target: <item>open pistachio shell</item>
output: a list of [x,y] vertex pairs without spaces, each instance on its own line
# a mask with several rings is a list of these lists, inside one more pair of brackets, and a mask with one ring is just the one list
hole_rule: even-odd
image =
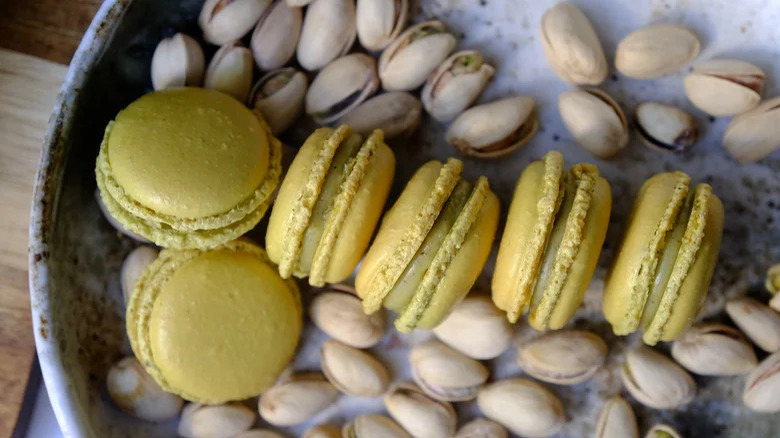
[[384,49],[392,40],[398,36],[405,26],[408,16],[408,0],[357,0],[356,13],[356,20],[357,34],[360,44],[369,51],[378,51]]
[[541,22],[541,41],[548,62],[561,79],[569,83],[577,85],[597,85],[604,81],[608,72],[607,62],[600,42],[591,23],[579,8],[569,3],[561,2],[545,12]]
[[615,65],[618,71],[627,76],[637,79],[650,79],[659,77],[678,70],[697,56],[700,49],[700,45],[697,35],[689,29],[681,26],[664,24],[647,26],[633,32],[627,36],[618,44],[615,57]]
[[155,90],[188,85],[197,87],[201,84],[204,72],[204,55],[199,43],[189,36],[181,33],[177,33],[171,37],[163,39],[158,44],[153,55],[151,65],[151,77],[153,86]]
[[629,403],[619,396],[614,396],[605,402],[598,419],[594,438],[639,438],[639,434],[636,417]]
[[443,122],[450,121],[462,112],[476,100],[495,73],[495,69],[485,62],[481,53],[473,50],[465,50],[453,54],[431,73],[422,90],[421,97],[424,106],[428,113],[435,119]]
[[324,374],[333,385],[343,393],[360,397],[375,397],[383,394],[387,389],[389,382],[389,374],[387,368],[380,362],[368,353],[346,345],[330,338],[322,346],[320,356],[320,363]]
[[267,7],[271,4],[272,0],[206,0],[201,10],[198,20],[199,25],[207,42],[217,45],[223,45],[231,41],[240,39],[249,32],[259,19]]
[[486,417],[501,424],[517,435],[532,438],[541,438],[553,435],[559,431],[565,422],[565,416],[561,402],[555,395],[537,383],[523,378],[513,378],[495,382],[488,385],[478,394],[477,405]]
[[308,90],[305,103],[306,112],[319,124],[328,124],[334,122],[359,105],[374,93],[378,86],[374,59],[362,53],[354,53],[340,58],[331,63],[316,76]]
[[714,59],[702,63],[696,66],[690,74],[685,77],[684,82],[685,91],[688,98],[695,106],[713,116],[727,116],[741,113],[755,107],[760,101],[765,78],[765,74],[759,67],[743,61],[731,59]]
[[179,436],[186,438],[231,438],[249,429],[255,421],[256,413],[239,402],[220,405],[207,405],[192,403],[186,406],[182,412],[177,431]]
[[671,152],[682,152],[688,150],[698,139],[698,129],[695,121],[691,115],[676,107],[653,102],[643,102],[637,106],[635,122],[640,139],[650,148]]
[[372,97],[353,109],[342,118],[341,123],[348,125],[354,132],[367,136],[376,129],[382,129],[385,139],[389,139],[410,134],[418,127],[422,113],[422,104],[416,97],[406,92],[392,91]]
[[559,111],[564,123],[578,145],[600,158],[606,159],[612,157],[626,146],[628,142],[627,120],[619,105],[606,93],[598,89],[588,88],[567,91],[561,94],[558,101]]
[[261,417],[270,424],[277,426],[289,426],[299,424],[304,422],[333,404],[339,396],[339,391],[320,374],[316,373],[294,375],[290,381],[279,383],[263,393],[258,403],[258,409]]
[[302,25],[302,13],[300,8],[290,7],[282,0],[277,0],[270,6],[266,10],[261,17],[251,37],[250,45],[255,63],[262,70],[271,70],[279,68],[288,63],[295,53]]
[[747,377],[743,394],[743,401],[747,407],[753,410],[761,412],[780,412],[780,382],[780,352],[776,352],[764,359]]
[[143,420],[155,422],[168,420],[179,415],[184,401],[179,396],[165,392],[149,374],[135,357],[126,357],[111,367],[106,377],[107,390],[110,397],[121,410]]
[[446,141],[464,155],[479,158],[497,158],[508,154],[520,148],[536,134],[539,124],[534,108],[534,101],[528,96],[515,96],[472,107],[463,112],[455,119],[446,132]]
[[735,117],[727,126],[723,138],[723,145],[732,157],[742,163],[750,163],[760,160],[780,148],[780,97],[774,97],[763,102],[756,107]]
[[342,438],[410,438],[405,430],[392,420],[384,415],[372,414],[363,414],[358,416],[352,421],[345,424],[342,430]]
[[607,344],[597,335],[590,332],[575,330],[563,330],[545,334],[526,343],[519,347],[517,360],[521,368],[531,376],[546,382],[564,385],[570,385],[580,383],[590,379],[603,364],[607,353]]
[[297,60],[305,70],[313,71],[321,69],[337,58],[347,53],[352,46],[356,38],[355,15],[355,5],[354,0],[314,0],[307,8],[301,31],[297,49]]
[[222,46],[213,56],[206,71],[204,82],[204,87],[216,90],[232,96],[241,102],[245,101],[252,85],[253,62],[251,52],[238,41],[232,41]]
[[739,375],[747,373],[755,367],[758,361],[751,345],[739,331],[723,324],[713,323],[694,325],[672,344],[671,354],[676,361],[691,372],[702,375],[714,375],[718,376]]
[[424,394],[422,390],[414,385],[404,384],[398,384],[385,395],[384,400],[386,408],[392,417],[413,437],[450,438],[455,434],[457,419],[455,410],[449,403],[436,400]]
[[752,342],[765,351],[772,353],[780,350],[780,315],[769,307],[751,298],[744,297],[733,299],[726,303],[726,311],[732,320]]
[[377,344],[382,338],[384,334],[385,319],[383,312],[378,312],[368,315],[363,312],[360,299],[356,296],[353,289],[340,285],[331,285],[322,292],[314,295],[309,308],[309,314],[314,324],[329,336],[355,348],[369,348]]
[[656,409],[672,409],[690,402],[694,397],[696,390],[695,382],[689,374],[669,358],[647,347],[643,346],[630,351],[626,355],[626,361],[622,367],[620,375],[625,387],[634,398],[646,406]]
[[306,76],[294,68],[290,67],[271,71],[258,80],[249,93],[248,104],[261,112],[273,135],[278,135],[286,130],[301,114],[308,85]]
[[437,341],[429,341],[412,347],[409,353],[413,378],[420,388],[428,395],[438,400],[447,401],[464,401],[473,399],[487,379],[489,374],[487,368],[479,362]]

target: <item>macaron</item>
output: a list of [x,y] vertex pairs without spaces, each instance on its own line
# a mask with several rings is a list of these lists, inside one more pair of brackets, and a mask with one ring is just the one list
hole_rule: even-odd
[[107,126],[96,163],[96,178],[101,198],[111,216],[129,230],[163,247],[174,248],[201,248],[214,247],[240,236],[255,226],[265,214],[281,174],[281,144],[271,134],[259,112],[250,110],[231,97],[213,90],[197,88],[176,88],[146,94],[127,106]]
[[395,170],[395,158],[393,152],[384,142],[382,131],[374,131],[364,142],[360,135],[352,133],[347,125],[336,128],[319,128],[307,139],[295,157],[281,185],[270,216],[266,236],[266,246],[270,259],[278,265],[280,275],[284,278],[309,276],[309,284],[315,286],[339,282],[350,276],[366,250],[380,218],[391,186]]
[[256,396],[272,385],[292,359],[301,333],[302,313],[299,291],[294,281],[282,279],[268,259],[263,249],[247,241],[237,240],[213,249],[164,250],[143,272],[136,283],[128,304],[126,326],[133,351],[148,373],[167,391],[194,402],[214,404]]
[[509,321],[515,323],[523,313],[529,312],[529,325],[539,330],[562,328],[570,319],[580,304],[595,269],[606,234],[612,203],[610,186],[595,166],[588,164],[576,164],[566,171],[562,154],[551,150],[543,158],[528,165],[517,182],[498,253],[492,283],[492,298],[497,307],[506,312]]
[[641,328],[645,344],[654,345],[660,341],[672,341],[691,325],[706,297],[717,259],[721,241],[724,216],[723,205],[708,184],[699,184],[692,188],[690,176],[678,171],[658,174],[647,180],[640,189],[625,227],[623,238],[606,279],[603,300],[603,311],[615,334],[624,336]]
[[355,281],[356,292],[363,301],[364,311],[369,314],[377,311],[383,306],[399,314],[394,325],[400,332],[408,332],[416,328],[434,328],[469,291],[480,274],[488,257],[498,224],[499,201],[490,189],[487,178],[481,177],[473,184],[460,178],[463,163],[452,158],[445,163],[430,161],[417,170],[393,206],[385,215],[376,237],[362,262]]

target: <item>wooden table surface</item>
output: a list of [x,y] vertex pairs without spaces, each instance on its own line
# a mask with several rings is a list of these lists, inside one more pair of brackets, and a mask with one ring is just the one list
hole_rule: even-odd
[[0,437],[10,437],[17,421],[35,352],[30,317],[27,266],[28,226],[33,183],[46,123],[69,62],[83,34],[102,0],[48,0],[26,1],[0,0],[0,107],[0,342]]

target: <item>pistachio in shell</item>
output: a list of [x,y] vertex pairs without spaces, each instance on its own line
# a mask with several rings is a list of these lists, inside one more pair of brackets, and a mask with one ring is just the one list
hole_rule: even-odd
[[347,53],[354,43],[356,36],[355,13],[355,0],[314,0],[307,8],[297,46],[297,58],[300,65],[308,71],[320,70],[337,58]]
[[341,123],[348,125],[356,133],[367,136],[376,129],[382,130],[386,139],[409,135],[419,126],[422,113],[422,104],[416,97],[406,92],[398,91],[391,91],[370,98],[349,112],[342,118]]
[[266,71],[277,69],[288,63],[295,54],[296,48],[299,38],[302,25],[302,15],[301,8],[288,6],[283,0],[277,0],[268,7],[259,20],[251,36],[250,45],[254,60],[259,69]]
[[104,218],[119,234],[126,236],[140,243],[151,243],[149,240],[127,229],[116,219],[111,215],[102,199],[99,189],[96,188],[94,192],[94,198]]
[[541,38],[543,49],[549,64],[562,80],[575,85],[597,85],[604,81],[608,73],[608,65],[599,39],[591,23],[581,10],[570,3],[560,2],[545,12],[541,22]]
[[702,63],[694,67],[693,71],[684,78],[684,86],[687,97],[696,107],[713,116],[727,116],[739,114],[753,108],[759,104],[765,79],[765,74],[759,67],[743,61],[732,59],[713,59]]
[[496,158],[504,156],[518,149],[524,145],[536,134],[539,124],[532,98],[525,96],[515,96],[472,107],[463,112],[455,119],[446,132],[446,141],[464,155],[479,158]]
[[247,431],[242,432],[231,438],[286,438],[277,432],[267,429],[252,429]]
[[136,282],[145,268],[153,261],[157,258],[158,251],[150,246],[140,246],[128,254],[125,258],[120,271],[120,284],[125,304],[127,304],[133,291]]
[[780,96],[766,100],[756,107],[733,118],[727,126],[723,138],[723,144],[728,153],[735,159],[743,164],[750,163],[760,160],[780,148]]
[[240,39],[248,33],[257,22],[267,7],[271,4],[272,0],[206,0],[198,17],[198,22],[203,34],[204,39],[208,42],[217,45],[223,45],[231,41]]
[[544,334],[524,344],[519,347],[517,359],[518,363],[523,370],[534,378],[550,383],[565,385],[571,385],[581,383],[591,378],[601,367],[605,360],[607,352],[607,345],[599,336],[591,332],[576,330],[562,330]]
[[308,86],[305,74],[291,67],[271,71],[259,79],[250,92],[248,101],[249,105],[259,111],[270,128],[273,135],[278,135],[288,129],[300,115],[303,109],[304,100]]
[[469,357],[438,341],[432,340],[414,346],[409,353],[409,358],[415,383],[428,395],[438,400],[445,401],[464,401],[474,399],[490,374],[486,367],[476,360]]
[[363,414],[358,416],[353,420],[345,424],[342,430],[342,438],[410,438],[404,429],[391,419],[383,415],[375,414]]
[[183,401],[179,396],[165,392],[145,370],[139,361],[133,357],[126,357],[111,367],[106,377],[107,390],[110,397],[121,410],[143,420],[155,422],[164,421],[178,416],[183,407]]
[[389,384],[389,373],[386,367],[369,353],[346,345],[330,338],[321,346],[320,361],[321,368],[327,379],[338,389],[344,393],[360,397],[375,397],[381,395],[386,391]]
[[477,400],[478,407],[486,417],[501,424],[517,435],[532,438],[543,438],[553,435],[558,432],[566,421],[562,405],[559,399],[547,389],[533,381],[521,378],[511,378],[488,384],[479,394]]
[[159,90],[173,87],[190,86],[199,86],[202,82],[205,66],[203,51],[197,41],[184,33],[179,33],[164,39],[159,42],[153,54],[151,65],[151,78],[154,89]]
[[290,426],[302,423],[333,404],[339,398],[339,391],[319,373],[306,373],[295,375],[288,381],[277,384],[261,395],[258,404],[258,410],[262,418],[269,423],[276,426]]
[[639,432],[636,417],[629,403],[619,396],[614,396],[605,402],[598,419],[594,438],[639,438]]
[[220,405],[205,405],[197,403],[192,403],[186,406],[182,412],[177,431],[179,436],[186,438],[231,438],[250,429],[256,418],[256,413],[239,402]]
[[688,403],[692,400],[696,392],[696,385],[692,377],[683,369],[667,357],[647,347],[643,346],[627,352],[625,362],[620,370],[620,377],[629,393],[638,401],[646,406],[656,409],[673,409]]
[[310,427],[304,432],[301,438],[341,438],[341,430],[337,427],[332,425],[324,424]]
[[766,358],[752,371],[748,375],[745,384],[743,395],[743,401],[747,407],[755,411],[762,412],[780,412],[780,382],[780,352],[776,352]]
[[334,122],[369,98],[376,90],[379,84],[376,73],[374,59],[364,54],[354,53],[340,58],[334,61],[321,71],[314,79],[306,95],[305,106],[307,114],[311,115],[318,124],[328,124]]
[[360,43],[364,48],[370,51],[378,51],[384,49],[392,40],[398,36],[405,26],[408,16],[408,0],[357,0],[356,11],[356,20],[357,36]]
[[780,295],[780,263],[776,263],[767,270],[765,281],[764,285],[765,285],[766,290],[774,296]]
[[698,130],[695,120],[691,115],[676,107],[655,102],[644,102],[639,104],[636,111],[635,124],[640,138],[644,144],[651,148],[668,152],[684,152],[691,148],[698,139]]
[[428,396],[419,388],[413,385],[401,383],[393,387],[384,397],[385,406],[393,419],[413,437],[450,438],[455,434],[457,419],[455,410],[449,403],[436,400]]
[[754,368],[758,362],[751,345],[739,331],[723,324],[715,323],[706,323],[693,326],[672,344],[671,355],[677,362],[691,372],[702,375],[724,376],[745,374]]
[[335,284],[328,287],[313,297],[309,309],[309,314],[314,324],[329,336],[347,345],[360,349],[369,348],[377,344],[384,337],[385,319],[383,312],[378,312],[368,315],[363,312],[361,301],[357,296],[352,288],[345,285]]
[[615,67],[624,75],[637,79],[653,79],[678,70],[697,56],[700,49],[700,43],[695,33],[689,29],[678,25],[661,24],[646,26],[633,32],[620,41],[617,47],[615,58]]
[[238,41],[232,41],[222,46],[213,56],[206,71],[204,82],[204,87],[216,90],[229,95],[242,102],[245,101],[252,85],[253,62],[251,52]]
[[657,424],[650,429],[645,436],[645,438],[684,438],[675,429],[668,425],[664,424]]
[[493,303],[489,297],[470,293],[458,304],[454,308],[445,320],[433,329],[434,335],[441,341],[469,357],[480,360],[491,359],[499,356],[510,347],[513,334],[512,326],[507,320],[505,316]]
[[509,438],[507,430],[502,426],[496,422],[483,418],[477,418],[465,424],[460,428],[454,438]]
[[608,94],[600,90],[592,88],[565,91],[560,95],[558,101],[559,111],[565,125],[577,144],[597,157],[604,159],[611,158],[626,146],[628,142],[628,126],[626,118],[621,108]]
[[726,311],[732,320],[753,343],[763,350],[772,353],[780,350],[780,315],[769,307],[751,298],[742,297],[730,300],[726,304]]
[[442,122],[450,121],[467,108],[476,100],[495,73],[495,69],[485,62],[481,53],[473,50],[465,50],[454,53],[430,74],[421,92],[421,99],[426,110],[435,119]]

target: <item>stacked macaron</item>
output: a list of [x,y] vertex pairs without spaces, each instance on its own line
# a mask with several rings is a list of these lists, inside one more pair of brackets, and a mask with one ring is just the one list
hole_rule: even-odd
[[437,325],[470,289],[480,274],[489,254],[498,223],[499,201],[491,191],[486,178],[482,176],[473,184],[460,178],[462,163],[454,158],[444,163],[433,161],[425,164],[415,173],[394,205],[385,215],[377,235],[363,261],[355,282],[357,294],[362,298],[364,310],[369,314],[378,311],[383,305],[399,314],[394,326],[400,331],[407,332],[417,327],[431,328]]

